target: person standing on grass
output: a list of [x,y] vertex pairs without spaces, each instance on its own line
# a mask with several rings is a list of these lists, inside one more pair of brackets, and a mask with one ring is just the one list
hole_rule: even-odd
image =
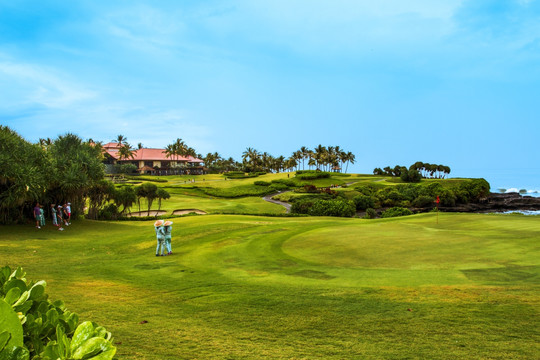
[[40,226],[45,226],[45,216],[44,212],[43,205],[40,205],[40,214],[39,218],[40,222]]
[[71,204],[72,203],[68,202],[66,208],[68,217],[67,219],[69,224],[71,224]]
[[68,209],[68,206],[66,202],[63,207],[63,216],[66,226],[71,224],[69,220],[70,216]]
[[39,203],[36,203],[35,207],[33,209],[33,215],[36,221],[36,227],[37,229],[41,229],[40,224],[40,216],[41,212]]
[[[58,205],[57,209],[57,213],[58,223],[60,227],[59,231],[60,230],[63,230],[62,226],[65,222],[63,218],[63,207],[60,205]],[[66,225],[67,227],[67,224]]]
[[174,223],[171,221],[166,221],[163,225],[165,240],[165,244],[167,251],[167,255],[171,255],[172,253],[171,241],[172,239],[172,226],[170,226]]
[[57,227],[59,231],[63,231],[64,230],[61,225],[61,222],[59,225],[58,220],[58,212],[56,208],[56,204],[52,203],[54,204],[51,204],[51,210],[50,208],[52,220],[53,225]]
[[164,256],[165,244],[165,236],[163,226],[163,220],[157,220],[154,224],[156,234],[157,242],[156,252],[156,256]]

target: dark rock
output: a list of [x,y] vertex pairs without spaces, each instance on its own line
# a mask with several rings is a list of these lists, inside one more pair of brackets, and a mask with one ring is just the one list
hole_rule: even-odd
[[523,210],[529,210],[531,211],[540,210],[540,198],[528,196],[523,196],[517,193],[491,193],[485,201],[475,203],[463,204],[459,204],[453,207],[439,207],[440,211],[451,212],[501,212]]

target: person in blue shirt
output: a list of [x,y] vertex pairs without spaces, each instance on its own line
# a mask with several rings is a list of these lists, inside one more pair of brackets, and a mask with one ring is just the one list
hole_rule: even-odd
[[163,220],[157,220],[154,224],[156,234],[157,242],[156,252],[156,256],[163,256],[164,254],[163,255],[165,248],[165,235],[163,227]]
[[172,239],[172,226],[170,226],[174,223],[171,221],[166,221],[163,225],[164,232],[165,238],[165,244],[167,251],[167,255],[171,255],[172,253],[171,241]]

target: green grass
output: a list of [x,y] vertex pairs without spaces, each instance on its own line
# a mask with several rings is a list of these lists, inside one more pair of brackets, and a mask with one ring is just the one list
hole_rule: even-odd
[[[155,178],[168,180],[163,183],[155,183],[156,186],[161,187],[168,191],[171,195],[170,199],[162,201],[161,210],[165,210],[167,215],[171,215],[174,210],[185,209],[199,209],[209,213],[246,214],[282,214],[286,212],[284,207],[264,201],[262,197],[273,192],[269,187],[254,185],[254,181],[263,181],[270,182],[274,180],[286,179],[291,180],[299,186],[307,184],[313,184],[318,187],[326,187],[332,184],[339,185],[349,182],[360,181],[357,179],[372,179],[370,176],[360,177],[354,176],[335,176],[328,179],[319,179],[311,181],[300,181],[294,178],[294,173],[281,173],[277,174],[267,174],[254,178],[225,180],[225,176],[218,174],[201,175],[163,176]],[[143,198],[141,205],[141,211],[146,210],[147,206]],[[158,210],[158,201],[153,202],[152,210]],[[138,205],[132,207],[132,212],[138,211]],[[196,182],[189,182],[193,178]],[[145,176],[143,180],[151,177]]]
[[173,219],[173,257],[154,257],[155,243],[152,222],[109,222],[77,221],[63,232],[54,231],[50,225],[39,231],[30,226],[5,226],[0,229],[0,263],[12,266],[23,265],[30,279],[46,279],[51,299],[64,299],[69,309],[113,331],[120,359],[504,359],[539,359],[540,259],[540,223],[537,217],[505,215],[453,214],[440,213],[438,225],[434,213],[400,218],[372,220],[329,218],[269,218],[265,217],[212,215]]

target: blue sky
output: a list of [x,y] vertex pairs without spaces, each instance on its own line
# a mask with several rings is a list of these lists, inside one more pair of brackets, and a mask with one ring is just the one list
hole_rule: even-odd
[[344,0],[100,1],[16,1],[0,3],[0,124],[11,127],[31,142],[69,132],[107,142],[122,134],[134,145],[140,142],[149,147],[163,147],[180,137],[201,154],[218,151],[222,156],[238,159],[247,147],[286,157],[302,146],[337,145],[356,154],[356,164],[349,170],[371,174],[374,167],[409,165],[417,161],[450,165],[453,176],[484,177],[495,187],[540,188],[539,137],[540,51],[540,0],[382,0],[378,1]]

